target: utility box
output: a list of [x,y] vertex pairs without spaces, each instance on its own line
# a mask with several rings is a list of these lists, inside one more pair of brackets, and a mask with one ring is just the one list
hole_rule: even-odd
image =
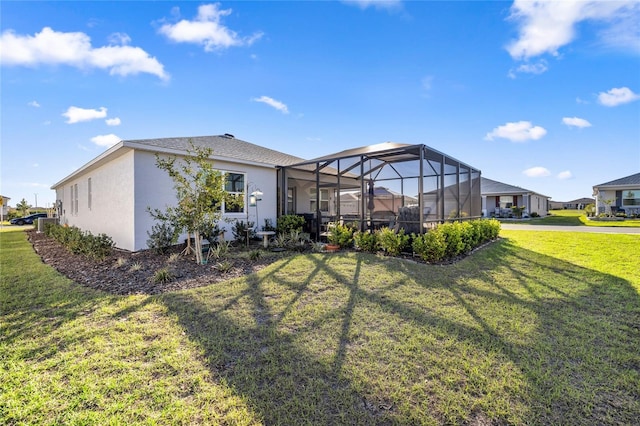
[[39,233],[44,232],[45,224],[48,223],[54,224],[58,224],[59,220],[58,218],[54,217],[48,218],[50,217],[46,218],[38,218],[37,223],[37,232]]

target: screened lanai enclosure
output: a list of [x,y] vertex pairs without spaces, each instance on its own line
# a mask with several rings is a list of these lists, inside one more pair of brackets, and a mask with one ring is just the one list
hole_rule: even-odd
[[304,216],[307,230],[317,241],[326,231],[327,225],[339,221],[352,224],[360,230],[377,229],[384,226],[396,229],[404,229],[406,233],[423,233],[436,224],[449,220],[461,220],[481,217],[481,171],[422,144],[414,145],[387,142],[380,144],[357,148],[279,168],[278,173],[278,215],[293,214]]

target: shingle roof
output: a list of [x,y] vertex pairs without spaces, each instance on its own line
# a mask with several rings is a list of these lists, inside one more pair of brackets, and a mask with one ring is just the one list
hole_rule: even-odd
[[481,195],[502,194],[510,194],[533,193],[538,193],[527,189],[493,180],[481,176]]
[[608,182],[593,186],[595,187],[611,186],[626,185],[640,185],[640,172],[632,175],[621,178]]
[[123,141],[125,145],[129,144],[144,145],[156,148],[173,149],[183,151],[191,150],[190,142],[199,147],[208,147],[212,149],[214,157],[221,157],[231,159],[272,165],[277,166],[290,165],[304,161],[303,159],[268,148],[237,139],[231,135],[219,135],[217,136],[183,137],[171,138],[129,140]]

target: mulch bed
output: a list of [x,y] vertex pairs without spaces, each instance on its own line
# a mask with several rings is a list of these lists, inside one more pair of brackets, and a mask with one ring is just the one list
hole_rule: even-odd
[[[194,256],[180,256],[170,263],[169,256],[173,253],[180,253],[184,247],[176,246],[167,254],[158,254],[149,249],[133,253],[115,249],[111,255],[99,262],[70,252],[53,239],[33,230],[28,230],[28,237],[36,252],[41,258],[43,262],[51,266],[76,283],[113,294],[123,295],[140,294],[157,294],[172,291],[200,287],[246,275],[260,270],[281,257],[265,257],[254,261],[246,259],[232,258],[227,259],[234,265],[228,272],[217,271],[215,262],[204,265],[196,264]],[[175,279],[166,283],[157,283],[153,281],[154,273],[163,268],[167,268]],[[137,270],[134,265],[141,267]]]

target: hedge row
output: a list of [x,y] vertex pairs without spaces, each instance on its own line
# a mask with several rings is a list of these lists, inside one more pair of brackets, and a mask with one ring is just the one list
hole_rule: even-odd
[[73,253],[83,255],[96,260],[102,260],[110,254],[114,246],[113,239],[105,234],[100,234],[96,236],[92,235],[89,231],[84,232],[75,226],[69,227],[50,223],[46,223],[44,229],[45,235],[53,238],[66,248]]
[[422,235],[414,235],[413,246],[414,252],[427,262],[439,262],[452,259],[458,256],[469,252],[479,246],[498,237],[500,229],[500,222],[495,219],[478,219],[469,221],[445,223],[438,226],[434,229]]
[[383,251],[392,256],[396,256],[410,247],[419,257],[428,262],[439,262],[454,258],[470,251],[486,242],[497,238],[500,230],[500,221],[493,219],[477,219],[463,222],[453,222],[441,224],[423,235],[405,235],[403,230],[396,232],[388,228],[384,228],[371,232],[356,232],[353,237],[356,247],[361,250],[371,252]]

